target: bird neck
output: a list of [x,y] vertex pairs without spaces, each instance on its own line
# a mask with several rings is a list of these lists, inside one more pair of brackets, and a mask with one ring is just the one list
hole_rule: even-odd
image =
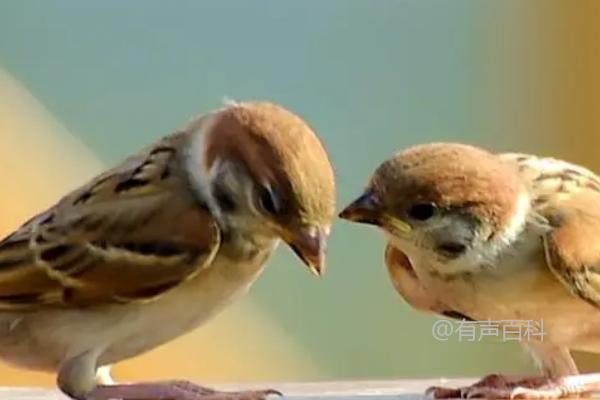
[[228,258],[237,262],[242,262],[247,261],[269,254],[277,245],[279,241],[277,238],[253,234],[250,232],[242,230],[225,230],[222,235],[221,242],[221,248],[220,253]]

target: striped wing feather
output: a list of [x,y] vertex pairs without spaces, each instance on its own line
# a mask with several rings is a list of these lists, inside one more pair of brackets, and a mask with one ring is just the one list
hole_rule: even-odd
[[549,268],[560,281],[575,295],[596,306],[600,306],[600,178],[588,169],[559,160],[519,154],[504,154],[505,158],[516,162],[522,175],[530,184],[530,190],[533,195],[532,202],[535,211],[547,221],[551,228],[543,238],[543,242],[546,260]]
[[176,133],[123,162],[62,199],[53,207],[27,222],[15,232],[0,242],[0,309],[25,309],[42,306],[88,306],[107,303],[151,300],[189,278],[211,262],[219,246],[219,230],[208,210],[198,201],[188,188],[187,176],[181,168],[178,151],[184,138]]
[[544,246],[547,263],[549,267],[571,292],[595,306],[600,307],[600,193],[592,190],[585,190],[562,202],[559,207],[549,207],[548,212],[557,227],[544,238]]

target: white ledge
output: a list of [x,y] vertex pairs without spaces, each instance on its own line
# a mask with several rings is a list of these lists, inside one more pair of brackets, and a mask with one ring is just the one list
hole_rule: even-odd
[[[462,386],[472,382],[476,379],[414,379],[387,381],[346,381],[324,382],[258,384],[225,384],[205,385],[222,390],[235,390],[269,388],[275,388],[284,393],[284,398],[297,399],[314,399],[326,397],[330,399],[354,399],[358,400],[375,399],[384,399],[413,400],[422,399],[425,389],[434,385],[442,385],[452,387]],[[30,387],[0,387],[0,400],[67,400],[68,397],[53,389]]]

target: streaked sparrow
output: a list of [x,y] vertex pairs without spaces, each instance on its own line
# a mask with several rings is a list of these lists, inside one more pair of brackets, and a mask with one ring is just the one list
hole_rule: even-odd
[[0,242],[0,359],[26,368],[58,372],[59,389],[76,399],[156,399],[171,398],[180,400],[233,398],[258,399],[276,391],[224,393],[182,381],[110,385],[97,383],[96,373],[99,368],[145,352],[195,328],[243,294],[262,272],[265,262],[282,238],[314,273],[320,276],[324,267],[325,243],[334,214],[335,188],[332,167],[318,138],[302,119],[278,105],[265,102],[234,103],[194,119],[188,126],[163,138],[60,199],[57,204],[33,218]]
[[438,143],[417,146],[398,153],[377,168],[363,194],[339,215],[344,219],[378,226],[387,238],[386,263],[396,289],[413,307],[429,312],[476,320],[525,320],[542,322],[545,336],[530,338],[521,342],[533,351],[543,370],[543,376],[518,378],[490,375],[474,385],[458,389],[433,388],[430,392],[434,397],[549,398],[576,396],[600,389],[600,374],[579,375],[569,350],[600,352],[600,178],[585,168],[559,160],[522,154],[495,154],[469,145]]

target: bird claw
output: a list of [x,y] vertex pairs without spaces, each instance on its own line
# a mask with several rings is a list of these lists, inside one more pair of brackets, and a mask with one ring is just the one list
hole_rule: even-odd
[[124,400],[196,400],[266,400],[271,395],[284,396],[280,391],[273,389],[241,391],[233,391],[229,392],[217,390],[198,385],[192,382],[182,380],[174,381],[147,383],[139,383],[115,385],[101,385],[95,388],[86,398],[86,400],[105,400],[117,398]]
[[554,380],[550,378],[540,377],[512,378],[497,374],[489,375],[472,385],[459,388],[432,387],[426,390],[425,394],[429,397],[435,399],[468,399],[479,398],[502,399],[536,399],[534,400],[585,397],[600,388],[600,384],[591,375],[573,376]]
[[448,388],[437,386],[433,386],[426,389],[425,394],[426,397],[434,399],[451,399],[462,398],[461,388]]
[[480,380],[472,385],[458,388],[450,388],[435,386],[427,389],[425,393],[428,397],[435,399],[463,399],[487,397],[486,394],[489,390],[500,391],[510,386],[510,378],[497,374],[490,374]]
[[277,396],[282,397],[283,395],[280,391],[273,389],[266,389],[264,390],[252,390],[248,391],[226,392],[216,392],[207,396],[203,396],[198,400],[266,400],[270,396]]

